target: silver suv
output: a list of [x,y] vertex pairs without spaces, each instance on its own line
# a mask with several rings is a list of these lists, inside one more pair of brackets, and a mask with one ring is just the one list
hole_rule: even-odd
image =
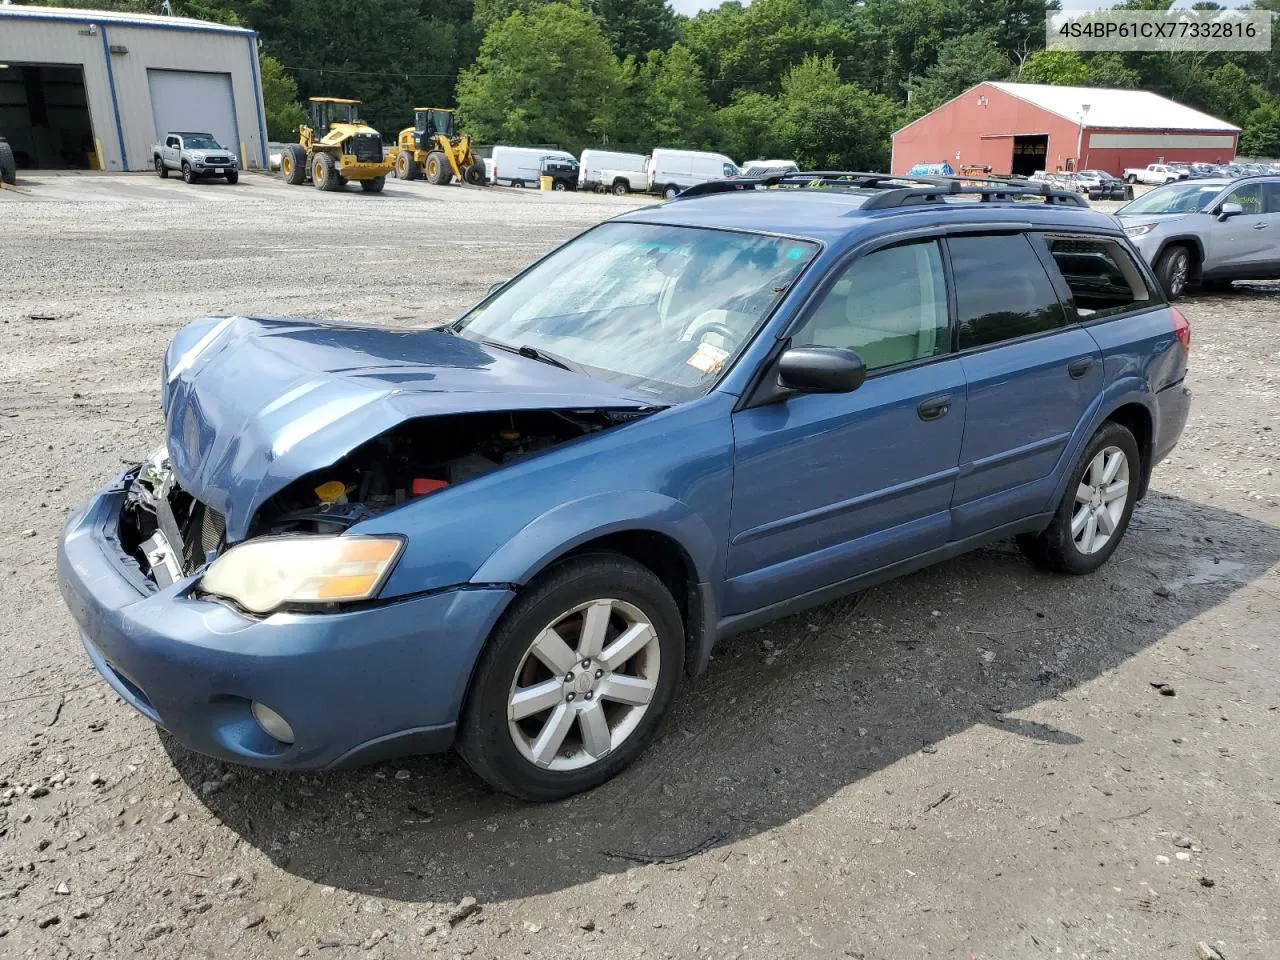
[[1280,176],[1255,176],[1236,179],[1219,178],[1187,180],[1161,186],[1130,202],[1115,212],[1128,236],[1152,266],[1171,300],[1180,296],[1189,283],[1198,282],[1207,289],[1225,289],[1234,280],[1280,279]]

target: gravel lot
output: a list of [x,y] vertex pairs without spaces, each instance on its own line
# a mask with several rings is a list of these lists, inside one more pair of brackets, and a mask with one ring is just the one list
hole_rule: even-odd
[[0,957],[529,957],[1196,958],[1202,940],[1234,960],[1280,956],[1280,378],[1280,287],[1259,284],[1184,302],[1193,328],[1193,418],[1110,565],[1087,580],[1040,575],[1004,544],[729,641],[701,680],[685,684],[657,745],[631,770],[604,788],[565,803],[533,807],[488,794],[449,756],[319,777],[278,776],[229,767],[188,753],[119,701],[91,670],[56,591],[53,554],[67,512],[117,470],[149,453],[161,436],[157,370],[165,343],[185,320],[205,312],[293,313],[412,325],[452,317],[493,283],[573,232],[633,205],[613,198],[394,183],[381,196],[329,195],[250,175],[235,187],[133,176],[31,176],[0,192],[0,458]]

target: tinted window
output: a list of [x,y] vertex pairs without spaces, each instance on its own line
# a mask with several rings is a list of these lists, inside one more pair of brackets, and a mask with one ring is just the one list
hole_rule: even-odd
[[1046,240],[1052,256],[1071,291],[1079,315],[1085,319],[1102,314],[1115,313],[1145,305],[1151,298],[1139,271],[1126,251],[1113,240],[1051,237]]
[[1264,212],[1271,214],[1280,213],[1280,182],[1274,181],[1268,181],[1263,183],[1263,188]]
[[853,348],[871,370],[947,353],[950,345],[944,272],[938,243],[931,241],[902,245],[878,250],[859,258],[845,269],[792,339],[794,344]]
[[958,237],[948,240],[955,281],[961,349],[972,348],[1054,329],[1065,323],[1065,315],[1046,273],[1029,240],[1022,234]]

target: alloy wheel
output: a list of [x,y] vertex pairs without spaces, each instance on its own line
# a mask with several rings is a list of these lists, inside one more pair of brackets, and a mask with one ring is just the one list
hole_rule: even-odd
[[524,758],[541,768],[557,771],[578,770],[600,761],[629,738],[640,724],[656,691],[661,667],[661,649],[657,632],[648,617],[634,605],[617,599],[594,599],[566,611],[541,630],[521,660],[508,694],[508,726],[513,742]]
[[1115,532],[1123,516],[1128,498],[1130,475],[1129,461],[1124,452],[1117,446],[1107,446],[1091,460],[1078,485],[1071,522],[1071,536],[1079,552],[1086,555],[1093,554],[1104,548]]

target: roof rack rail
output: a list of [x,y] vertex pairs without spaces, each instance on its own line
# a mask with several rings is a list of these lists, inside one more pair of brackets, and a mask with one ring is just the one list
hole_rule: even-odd
[[948,197],[960,195],[977,196],[980,202],[1008,202],[1023,197],[1041,197],[1046,204],[1088,206],[1087,201],[1077,192],[1050,188],[1048,184],[989,176],[977,177],[918,175],[896,175],[880,172],[826,170],[782,173],[756,177],[716,180],[691,186],[677,195],[677,200],[717,194],[777,187],[800,188],[842,187],[883,191],[868,199],[861,210],[885,209],[912,204],[942,202]]

